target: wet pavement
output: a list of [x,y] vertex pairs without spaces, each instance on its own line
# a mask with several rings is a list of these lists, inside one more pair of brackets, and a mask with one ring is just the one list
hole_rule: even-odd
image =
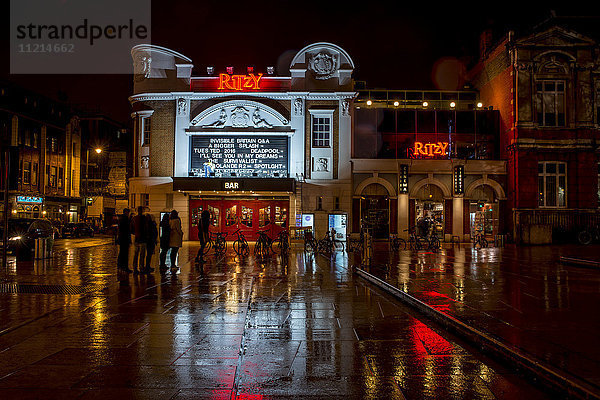
[[600,396],[600,314],[597,309],[600,304],[600,270],[559,263],[560,255],[599,260],[600,246],[568,246],[515,247],[476,249],[466,246],[447,247],[439,253],[402,251],[394,256],[382,249],[377,251],[371,267],[365,270],[440,311],[484,332],[522,354],[535,359],[576,383],[584,385],[591,391]]
[[[210,256],[202,274],[190,261],[199,246],[186,242],[180,252],[180,272],[147,275],[117,274],[115,264],[117,248],[113,245],[75,246],[59,242],[53,260],[14,264],[1,272],[0,309],[0,398],[89,399],[101,398],[214,399],[466,399],[540,399],[553,397],[530,384],[508,368],[489,359],[387,295],[352,275],[346,255],[339,252],[332,260],[293,252],[286,264],[275,256],[262,262],[251,257],[240,260],[232,254],[219,257]],[[490,259],[469,260],[459,264],[475,278],[489,275]],[[409,278],[431,267],[406,255]]]

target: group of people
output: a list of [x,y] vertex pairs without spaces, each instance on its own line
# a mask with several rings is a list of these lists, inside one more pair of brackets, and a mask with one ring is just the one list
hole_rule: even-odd
[[[164,273],[167,269],[166,260],[167,254],[170,250],[171,269],[177,269],[177,260],[178,250],[182,246],[183,234],[181,221],[176,210],[165,214],[160,222],[160,242],[159,239],[159,231],[153,215],[145,213],[145,208],[141,205],[137,210],[137,215],[130,217],[130,209],[124,209],[123,214],[119,219],[117,241],[119,252],[117,263],[118,269],[128,272],[139,273],[150,273],[155,270],[150,266],[157,242],[160,246],[160,270]],[[129,249],[132,242],[132,235],[135,251],[133,261],[133,271],[129,267]]]

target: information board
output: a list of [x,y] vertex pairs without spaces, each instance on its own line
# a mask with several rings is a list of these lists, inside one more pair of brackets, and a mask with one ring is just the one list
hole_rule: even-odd
[[214,136],[210,137],[197,135],[191,137],[191,163],[189,176],[226,178],[231,177],[261,178],[268,177],[287,177],[288,171],[288,136],[271,136],[267,137],[247,136]]

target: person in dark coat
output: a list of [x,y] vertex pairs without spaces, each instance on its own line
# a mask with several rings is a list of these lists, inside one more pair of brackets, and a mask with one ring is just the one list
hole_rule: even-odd
[[133,262],[133,272],[136,274],[145,267],[145,261],[147,236],[147,217],[144,213],[144,206],[138,206],[138,214],[132,218],[130,226],[131,232],[134,236],[134,240],[135,250]]
[[182,247],[183,235],[181,220],[178,215],[178,211],[174,210],[171,213],[169,222],[170,226],[170,241],[169,239],[170,253],[171,267],[172,271],[178,269],[176,262],[177,262],[177,256],[179,248]]
[[120,218],[118,224],[118,229],[117,242],[119,246],[119,252],[117,262],[118,269],[123,270],[129,272],[133,272],[128,268],[129,253],[129,249],[131,242],[130,220],[129,215],[130,211],[127,207],[123,210],[123,214]]
[[158,237],[158,232],[157,225],[154,218],[153,214],[147,214],[147,231],[146,254],[146,262],[145,266],[144,273],[149,273],[154,271],[154,269],[150,267],[152,257],[154,253]]
[[200,243],[200,248],[197,254],[195,259],[197,263],[204,263],[205,261],[203,258],[205,247],[209,240],[210,211],[204,210],[201,215],[198,225],[198,236]]
[[166,259],[170,246],[170,213],[165,213],[162,218],[160,222],[161,233],[160,240],[160,270],[164,272],[167,268],[166,263]]

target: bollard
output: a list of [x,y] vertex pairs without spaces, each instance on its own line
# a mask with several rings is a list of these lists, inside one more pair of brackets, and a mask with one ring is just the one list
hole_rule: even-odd
[[49,239],[45,238],[37,238],[39,239],[35,239],[34,246],[34,258],[37,259],[44,259],[49,257],[50,255],[50,246]]

